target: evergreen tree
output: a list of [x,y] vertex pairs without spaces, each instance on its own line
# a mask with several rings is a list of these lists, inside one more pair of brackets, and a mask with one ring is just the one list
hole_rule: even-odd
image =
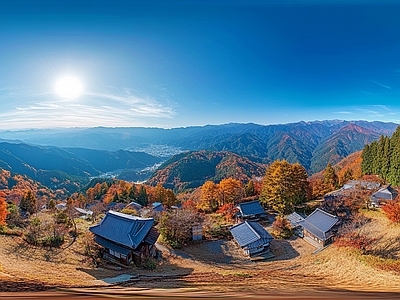
[[130,200],[135,201],[137,200],[137,189],[135,184],[132,184],[132,185],[129,190],[128,196]]
[[363,174],[372,174],[372,159],[373,161],[372,153],[370,145],[366,144],[361,155],[362,159],[361,168]]
[[148,202],[148,195],[146,190],[144,186],[145,185],[140,185],[140,186],[137,198],[137,202],[143,206],[147,206]]
[[381,147],[381,154],[382,156],[380,162],[381,172],[382,180],[383,178],[386,182],[388,178],[390,170],[390,162],[391,152],[390,141],[389,137],[385,136],[383,140],[383,143]]

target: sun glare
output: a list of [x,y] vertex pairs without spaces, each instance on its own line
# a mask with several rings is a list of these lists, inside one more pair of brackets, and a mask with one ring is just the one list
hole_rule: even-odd
[[78,79],[74,77],[67,76],[62,78],[61,78],[56,82],[55,87],[55,92],[61,97],[70,99],[79,97],[81,95],[83,90],[83,86],[79,79]]

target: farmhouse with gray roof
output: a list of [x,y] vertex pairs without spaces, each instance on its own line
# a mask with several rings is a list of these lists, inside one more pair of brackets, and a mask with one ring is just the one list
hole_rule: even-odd
[[333,237],[335,232],[334,227],[339,222],[339,218],[324,211],[318,208],[316,210],[299,223],[303,228],[304,239],[314,246],[319,247],[323,247],[327,245],[333,241]]
[[371,206],[376,207],[378,207],[388,202],[395,200],[398,195],[397,191],[389,185],[387,186],[382,188],[376,192],[371,195]]
[[238,213],[238,217],[242,220],[265,218],[267,215],[264,209],[258,200],[254,200],[254,201],[245,202],[238,204],[237,208],[238,208],[239,212]]
[[245,221],[230,228],[231,233],[238,245],[242,248],[246,255],[251,256],[254,254],[262,252],[268,249],[273,238],[258,222],[250,221]]
[[106,251],[103,256],[106,258],[113,259],[123,263],[128,264],[133,261],[136,262],[142,262],[145,258],[156,255],[156,249],[154,245],[159,235],[158,231],[153,227],[154,219],[152,218],[143,218],[129,215],[109,210],[106,214],[102,221],[97,225],[90,227],[89,229],[95,236],[95,241],[100,245],[104,247]]

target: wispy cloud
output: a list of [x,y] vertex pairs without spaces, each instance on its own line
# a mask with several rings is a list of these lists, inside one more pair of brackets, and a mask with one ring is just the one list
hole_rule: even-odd
[[389,89],[390,91],[391,87],[375,81],[373,80],[371,80],[371,82],[377,85],[386,89]]
[[[32,128],[71,127],[82,127],[105,126],[115,127],[124,126],[146,126],[160,119],[171,119],[177,114],[173,108],[150,97],[140,97],[132,94],[129,89],[124,89],[119,93],[87,93],[83,95],[78,99],[70,100],[59,100],[55,94],[42,94],[41,98],[35,95],[34,98],[23,102],[21,101],[9,102],[8,105],[0,105],[0,128],[5,129]],[[14,102],[14,107],[9,104]]]
[[337,114],[354,114],[352,112],[348,111],[337,111],[333,113]]
[[378,117],[380,118],[384,116],[386,114],[383,114],[375,110],[368,109],[364,108],[356,108],[356,110],[368,116],[369,117]]
[[373,107],[379,108],[390,112],[392,110],[390,109],[385,105],[370,105]]

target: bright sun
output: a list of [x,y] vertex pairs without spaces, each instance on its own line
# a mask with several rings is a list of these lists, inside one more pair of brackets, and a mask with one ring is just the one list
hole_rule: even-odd
[[56,82],[55,87],[55,92],[61,97],[70,99],[72,98],[76,98],[81,95],[81,94],[83,90],[83,86],[79,79],[78,79],[74,77],[67,76],[61,78]]

